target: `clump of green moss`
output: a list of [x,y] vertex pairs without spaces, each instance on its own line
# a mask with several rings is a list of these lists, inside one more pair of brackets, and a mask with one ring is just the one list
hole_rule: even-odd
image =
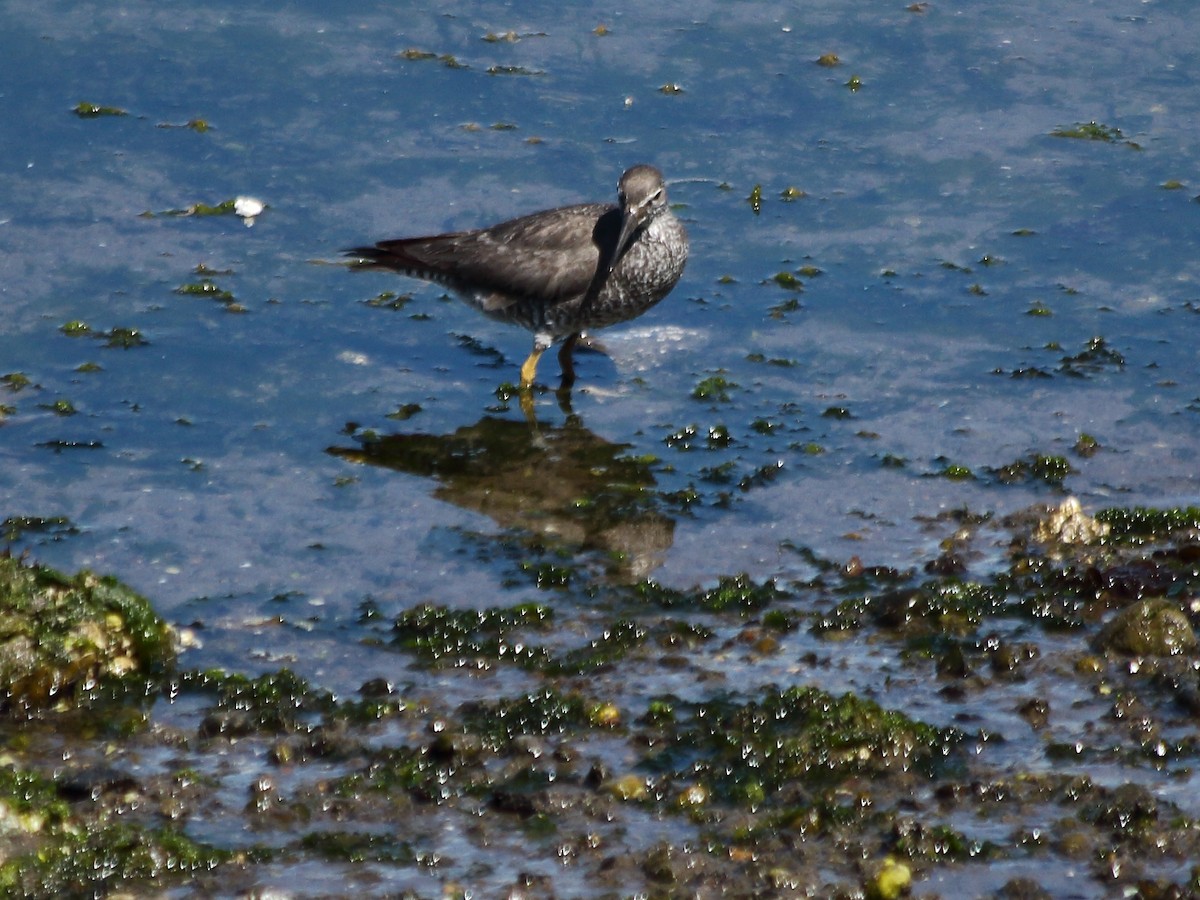
[[392,626],[393,644],[432,664],[453,666],[482,661],[508,661],[526,664],[544,663],[549,657],[544,648],[531,645],[519,637],[519,633],[529,630],[547,630],[553,619],[553,611],[544,605],[529,603],[506,608],[470,609],[459,610],[427,604],[404,611],[396,619]]
[[583,674],[614,663],[642,644],[649,635],[648,629],[632,620],[620,619],[602,629],[600,634],[583,645],[560,654],[541,668],[546,675]]
[[[768,311],[770,318],[783,321],[788,313],[796,312],[801,309],[801,304],[799,299],[795,296],[791,296],[786,299],[770,307]],[[801,287],[790,288],[795,292],[799,292]],[[797,281],[797,285],[801,284]]]
[[1006,484],[1031,480],[1039,480],[1056,487],[1062,485],[1066,477],[1075,471],[1065,457],[1034,454],[1028,457],[1003,466],[995,470],[995,475],[999,481]]
[[563,693],[547,688],[514,698],[468,703],[459,708],[464,730],[482,740],[485,745],[495,750],[503,750],[520,738],[531,735],[550,736],[592,728],[591,711],[595,703],[579,693]]
[[174,661],[174,631],[153,612],[148,602],[115,579],[97,576],[85,571],[69,578],[44,567],[28,566],[15,559],[0,556],[0,681],[8,689],[0,705],[11,711],[80,701],[97,682],[131,678],[161,679]]
[[730,391],[739,387],[739,385],[727,379],[722,374],[716,374],[701,380],[692,391],[692,397],[697,400],[705,401],[728,402],[730,398]]
[[636,600],[671,609],[688,609],[705,610],[710,612],[749,611],[765,607],[787,595],[777,587],[773,579],[757,583],[745,573],[734,576],[722,576],[715,587],[688,591],[683,591],[663,586],[649,579],[643,581],[634,586],[633,593]]
[[81,118],[122,117],[129,115],[127,111],[117,107],[107,106],[81,101],[72,110],[75,114]]
[[1120,129],[1114,126],[1109,126],[1093,121],[1085,123],[1078,123],[1074,126],[1058,128],[1051,132],[1052,136],[1063,138],[1096,141],[1108,143],[1123,143],[1135,149],[1141,149],[1139,144],[1125,138]]
[[191,875],[207,872],[229,859],[233,854],[197,842],[172,829],[155,829],[115,822],[58,828],[33,852],[8,858],[0,867],[0,894],[29,898],[108,896],[124,887],[160,887],[186,880]]
[[355,863],[361,863],[367,861],[397,865],[413,865],[419,857],[407,841],[397,841],[395,835],[356,831],[320,831],[306,834],[299,842],[301,848],[322,858]]
[[1124,356],[1118,351],[1110,347],[1103,336],[1097,336],[1090,339],[1080,352],[1062,358],[1058,370],[1070,376],[1084,377],[1098,373],[1109,368],[1122,369],[1126,363]]
[[856,776],[870,777],[918,770],[932,776],[949,757],[962,735],[953,729],[940,729],[851,694],[836,696],[811,686],[768,692],[744,704],[723,698],[692,705],[690,721],[675,728],[662,751],[649,759],[652,768],[697,778],[725,801],[754,808],[770,798]]
[[962,464],[947,462],[939,474],[943,477],[953,480],[973,480],[975,476],[971,469],[967,466]]
[[755,215],[759,215],[761,211],[763,192],[761,184],[755,184],[750,194],[746,199],[752,210]]
[[166,216],[171,217],[185,217],[198,216],[202,217],[235,214],[236,199],[230,199],[214,204],[208,204],[201,201],[182,208],[175,208],[161,211],[157,213],[147,211],[140,214],[144,217]]
[[1079,456],[1085,458],[1089,458],[1101,449],[1099,441],[1093,436],[1082,431],[1079,435],[1073,448],[1075,453]]
[[104,341],[106,347],[126,349],[149,344],[139,329],[128,327],[114,327],[107,332],[94,329],[87,323],[79,320],[72,320],[63,324],[59,329],[64,334],[70,337],[89,337]]
[[1185,508],[1178,507],[1165,509],[1146,507],[1123,507],[1103,509],[1096,513],[1096,519],[1111,526],[1114,536],[1151,538],[1163,537],[1182,530],[1200,530],[1200,507],[1189,506]]
[[835,636],[841,632],[858,630],[870,622],[880,627],[909,636],[916,634],[966,634],[976,627],[987,617],[1004,610],[1004,592],[992,586],[951,578],[945,578],[926,582],[916,587],[871,592],[848,598],[814,621],[812,628],[814,635]]
[[209,278],[203,278],[199,281],[186,283],[174,289],[174,293],[185,296],[194,296],[213,300],[222,303],[229,312],[245,312],[245,307],[239,303],[232,292],[219,286]]
[[105,347],[120,349],[129,349],[149,344],[139,329],[123,327],[115,327],[105,334],[101,335],[105,342]]
[[285,734],[305,730],[308,717],[334,712],[337,705],[332,695],[326,691],[314,689],[303,679],[286,668],[255,678],[213,670],[184,672],[179,679],[179,689],[216,694],[217,701],[199,727],[200,737],[238,737],[254,733]]

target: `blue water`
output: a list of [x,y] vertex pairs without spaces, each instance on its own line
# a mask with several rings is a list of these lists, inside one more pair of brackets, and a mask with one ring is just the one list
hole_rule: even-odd
[[[493,416],[523,421],[517,405],[496,398],[528,351],[529,336],[484,320],[434,287],[384,274],[352,274],[334,265],[340,248],[376,239],[468,227],[563,203],[612,198],[621,169],[642,161],[660,166],[692,238],[691,263],[675,293],[641,320],[598,335],[608,355],[582,355],[572,412],[591,438],[646,457],[656,491],[696,490],[688,512],[660,504],[672,527],[644,571],[683,587],[742,570],[760,578],[803,574],[805,563],[788,546],[903,567],[927,560],[954,525],[927,525],[945,509],[1004,514],[1065,496],[1043,482],[1001,485],[986,472],[1037,454],[1066,456],[1074,468],[1064,487],[1087,507],[1198,503],[1200,232],[1200,25],[1188,2],[934,3],[919,12],[871,2],[624,4],[583,8],[546,3],[384,4],[82,4],[12,0],[0,10],[0,375],[23,372],[32,386],[0,392],[0,516],[68,516],[78,534],[27,535],[14,546],[55,567],[110,572],[144,592],[171,621],[205,621],[205,642],[187,661],[253,671],[288,664],[322,684],[348,690],[384,667],[339,630],[368,595],[387,612],[425,600],[455,604],[511,603],[536,590],[507,587],[505,566],[471,543],[555,512],[501,478],[526,518],[504,518],[424,475],[352,463],[325,450],[354,447],[360,433],[447,435]],[[251,228],[235,217],[164,214],[245,195],[268,204]],[[551,436],[568,421],[550,392],[537,396],[537,418]],[[726,400],[695,400],[693,388],[712,375],[733,383]],[[1052,133],[1096,121],[1113,140],[1068,139]],[[94,335],[136,328],[146,344],[120,350]],[[239,306],[176,291],[207,278]],[[413,295],[399,311],[364,303],[386,290]],[[127,116],[78,117],[79,101],[121,108]],[[970,467],[974,481],[937,477],[949,463]],[[1102,447],[1087,459],[1072,452],[1084,432]],[[1100,337],[1108,354],[1070,362]],[[409,403],[421,410],[403,422],[386,416]],[[798,274],[803,292],[778,284],[781,272]],[[63,334],[71,321],[87,323],[94,336]],[[455,59],[407,59],[408,49]]]

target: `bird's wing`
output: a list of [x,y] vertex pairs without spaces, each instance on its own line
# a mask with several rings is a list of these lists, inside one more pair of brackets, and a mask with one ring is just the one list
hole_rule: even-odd
[[594,278],[601,254],[600,245],[611,231],[619,227],[619,208],[603,204],[586,204],[541,212],[476,231],[378,242],[374,247],[359,247],[347,252],[374,265],[441,282],[457,289],[497,295],[497,307],[521,298],[537,299],[549,305],[584,294]]

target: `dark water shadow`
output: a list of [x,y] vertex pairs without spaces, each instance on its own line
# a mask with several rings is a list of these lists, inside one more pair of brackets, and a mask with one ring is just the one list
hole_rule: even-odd
[[610,442],[589,431],[576,415],[568,415],[562,425],[554,426],[488,416],[448,434],[403,433],[363,436],[357,446],[329,447],[326,452],[352,462],[375,465],[436,480],[435,498],[487,515],[504,528],[516,528],[538,536],[552,547],[572,553],[600,552],[605,556],[610,577],[622,580],[639,580],[661,565],[674,539],[675,520],[663,512],[650,462],[627,455],[630,445]]

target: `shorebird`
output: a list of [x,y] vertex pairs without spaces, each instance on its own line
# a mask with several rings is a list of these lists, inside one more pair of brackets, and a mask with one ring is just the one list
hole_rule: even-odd
[[540,357],[555,341],[564,340],[559,353],[564,388],[574,383],[573,348],[585,330],[620,323],[641,315],[670,293],[682,274],[688,255],[687,232],[669,208],[663,175],[651,165],[635,165],[624,172],[618,183],[618,204],[590,203],[546,210],[476,230],[384,241],[343,251],[362,268],[383,268],[446,286],[472,306],[495,320],[522,326],[534,333],[533,349],[519,371],[521,389],[532,387]]

